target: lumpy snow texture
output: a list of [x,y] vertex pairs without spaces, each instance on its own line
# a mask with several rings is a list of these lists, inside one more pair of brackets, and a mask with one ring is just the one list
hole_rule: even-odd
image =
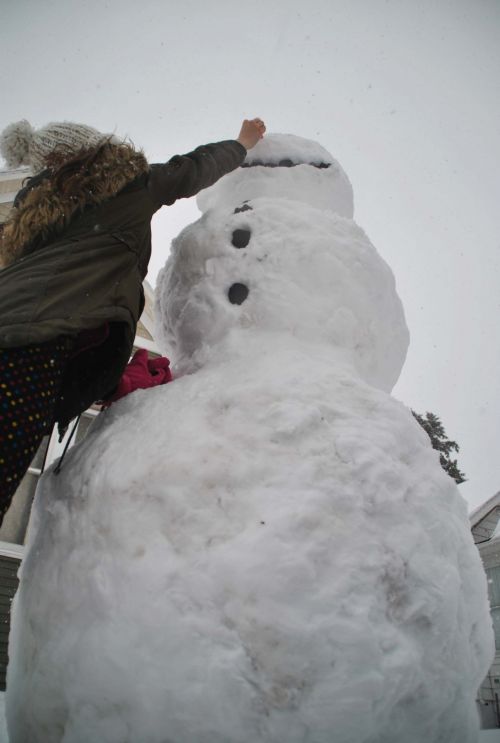
[[[494,652],[484,572],[469,529],[465,504],[411,412],[385,392],[396,378],[406,350],[406,328],[390,271],[353,221],[285,196],[250,200],[247,211],[235,213],[224,200],[180,235],[161,279],[157,308],[163,337],[175,342],[177,379],[166,386],[133,393],[100,415],[85,440],[68,452],[61,474],[46,473],[40,481],[19,589],[13,605],[7,692],[7,715],[11,743],[397,743],[476,743],[479,730],[474,697]],[[232,304],[228,296],[237,284],[248,289],[241,304]],[[247,239],[231,240],[237,228],[251,232]]]
[[248,344],[249,357],[231,358],[230,350],[198,372],[160,388],[134,393],[105,412],[83,443],[70,452],[60,475],[45,474],[36,500],[34,525],[14,608],[7,693],[11,743],[166,743],[284,743],[439,743],[476,743],[475,693],[491,659],[491,630],[483,569],[469,531],[465,505],[411,413],[387,395],[353,379],[349,369],[340,370],[334,356],[301,344],[294,347],[258,338]]
[[[232,208],[220,207],[205,214],[199,221],[185,229],[173,243],[172,255],[157,284],[158,319],[157,336],[166,348],[174,349],[178,365],[196,361],[199,365],[231,328],[251,328],[288,334],[292,338],[307,338],[321,346],[334,347],[350,358],[364,378],[377,387],[390,391],[399,376],[408,347],[408,335],[401,303],[396,293],[393,274],[376,252],[365,234],[352,220],[292,200],[263,198],[249,201],[250,210],[235,213]],[[233,283],[244,283],[249,289],[248,299],[237,309],[228,301],[227,293]],[[241,228],[251,232],[247,248],[237,249],[232,244],[232,235]]]
[[294,164],[311,164],[316,166],[337,163],[328,151],[318,143],[292,134],[277,134],[269,133],[253,148],[247,152],[246,163],[260,162],[270,165],[277,165],[283,161],[289,161]]
[[[331,210],[341,216],[353,218],[353,196],[352,187],[347,176],[337,161],[322,147],[316,143],[293,135],[270,134],[249,151],[246,158],[248,165],[258,161],[265,165],[237,169],[217,182],[214,186],[203,191],[197,197],[198,207],[204,212],[222,203],[228,206],[236,206],[244,200],[259,197],[270,197],[287,198],[309,204],[319,209]],[[287,159],[295,163],[294,167],[266,167]],[[314,167],[320,164],[329,164],[328,168]]]

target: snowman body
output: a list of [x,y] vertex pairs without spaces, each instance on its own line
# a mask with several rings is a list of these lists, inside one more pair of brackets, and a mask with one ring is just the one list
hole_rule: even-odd
[[[337,163],[315,143],[277,135],[253,150],[248,164],[201,196],[207,212],[174,241],[172,255],[158,282],[158,330],[177,358],[177,379],[167,386],[138,392],[113,405],[97,422],[82,444],[70,451],[60,476],[45,475],[37,496],[31,536],[14,611],[7,698],[11,743],[81,743],[92,740],[109,743],[351,743],[441,742],[476,743],[478,726],[474,694],[490,662],[492,642],[484,574],[469,531],[465,505],[411,413],[388,394],[399,374],[409,339],[390,270],[349,215],[350,185]],[[321,208],[309,202],[320,174],[326,179]],[[302,186],[290,186],[296,168]],[[312,186],[302,199],[310,168]]]

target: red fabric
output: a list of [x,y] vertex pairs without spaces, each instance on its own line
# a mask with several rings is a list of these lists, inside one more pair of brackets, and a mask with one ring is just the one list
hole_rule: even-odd
[[149,359],[148,352],[144,349],[138,349],[124,371],[117,388],[114,394],[104,402],[106,406],[132,392],[138,389],[145,389],[172,381],[172,375],[169,366],[169,359],[165,357],[161,357]]

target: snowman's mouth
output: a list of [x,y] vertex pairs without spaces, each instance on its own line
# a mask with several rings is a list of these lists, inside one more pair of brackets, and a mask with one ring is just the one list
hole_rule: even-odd
[[283,167],[289,168],[290,167],[294,167],[298,165],[309,165],[316,168],[322,169],[329,168],[332,164],[323,162],[319,163],[305,163],[301,162],[295,163],[289,159],[284,159],[277,162],[265,162],[258,160],[253,161],[249,162],[244,162],[240,167],[244,168],[255,167],[259,166],[262,167],[268,167],[272,168]]

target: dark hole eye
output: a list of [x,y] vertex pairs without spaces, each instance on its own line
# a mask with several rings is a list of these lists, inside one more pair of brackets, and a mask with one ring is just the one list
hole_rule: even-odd
[[241,305],[245,301],[249,294],[249,290],[247,286],[241,283],[235,283],[228,289],[228,295],[229,301],[233,304]]
[[249,229],[235,229],[232,234],[232,244],[234,247],[239,249],[244,248],[249,244],[251,234]]
[[234,211],[234,214],[250,210],[253,208],[246,203],[244,203],[241,207],[237,207]]

